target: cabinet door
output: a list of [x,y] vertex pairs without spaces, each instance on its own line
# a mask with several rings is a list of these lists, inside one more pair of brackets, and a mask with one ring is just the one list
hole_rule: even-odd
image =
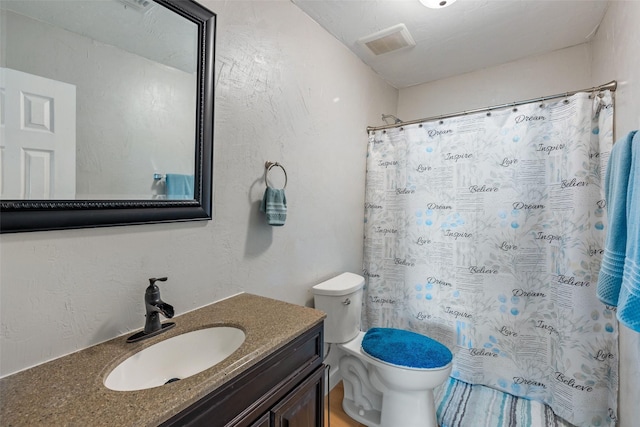
[[324,389],[324,366],[315,371],[312,375],[297,387],[284,399],[272,409],[271,414],[272,427],[323,427],[324,419],[323,393]]
[[266,413],[266,414],[252,424],[251,427],[269,427],[271,426],[270,421],[270,413]]

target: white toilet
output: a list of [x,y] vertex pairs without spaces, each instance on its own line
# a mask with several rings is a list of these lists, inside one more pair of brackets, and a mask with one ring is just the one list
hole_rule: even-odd
[[337,344],[344,353],[339,362],[339,370],[343,378],[344,390],[343,409],[353,419],[369,427],[437,427],[433,389],[448,379],[452,366],[452,354],[444,345],[423,335],[397,329],[385,328],[373,328],[366,333],[360,331],[360,324],[364,278],[352,273],[344,273],[313,287],[315,307],[328,315],[325,321],[325,342]]

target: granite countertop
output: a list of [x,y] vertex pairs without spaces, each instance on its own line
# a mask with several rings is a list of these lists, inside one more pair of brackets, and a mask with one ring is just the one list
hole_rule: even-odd
[[[258,362],[293,339],[322,321],[326,315],[317,310],[263,297],[243,293],[179,316],[174,319],[177,326],[159,335],[136,343],[126,343],[128,334],[0,379],[0,425],[5,426],[156,426],[187,407]],[[235,353],[213,367],[190,377],[159,387],[136,391],[112,391],[102,384],[111,370],[128,357],[144,348],[176,335],[211,326],[234,326],[242,329],[246,335],[245,341]]]

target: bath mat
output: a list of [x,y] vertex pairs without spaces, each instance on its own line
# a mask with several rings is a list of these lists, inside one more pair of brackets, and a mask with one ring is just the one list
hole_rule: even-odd
[[440,427],[575,427],[571,424],[555,415],[551,408],[542,403],[514,396],[486,386],[470,384],[450,378],[449,381],[435,389],[435,398],[437,410],[437,417]]

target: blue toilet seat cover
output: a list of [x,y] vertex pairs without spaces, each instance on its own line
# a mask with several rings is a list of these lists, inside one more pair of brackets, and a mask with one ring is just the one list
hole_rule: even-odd
[[451,362],[453,355],[447,347],[435,340],[420,334],[409,331],[390,328],[370,328],[362,339],[362,348],[364,352],[378,360],[395,365],[416,369],[431,369],[444,367]]

